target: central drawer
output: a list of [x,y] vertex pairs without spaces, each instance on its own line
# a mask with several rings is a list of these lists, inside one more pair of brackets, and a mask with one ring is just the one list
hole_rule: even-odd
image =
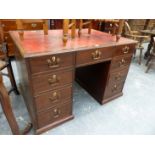
[[45,91],[54,90],[54,89],[62,87],[68,84],[71,84],[73,80],[73,70],[69,70],[67,71],[63,71],[61,72],[59,71],[48,74],[43,74],[35,76],[32,77],[32,84],[34,95],[38,95],[37,94],[45,92]]
[[45,56],[32,58],[31,57],[29,61],[31,73],[33,74],[37,73],[41,73],[49,71],[53,71],[57,70],[64,69],[68,68],[73,67],[73,66],[75,62],[75,58],[73,53],[68,53],[66,54],[59,54],[47,56]]
[[108,60],[112,59],[113,54],[115,50],[115,48],[111,47],[106,47],[102,48],[98,48],[90,50],[83,51],[77,52],[76,59],[76,64],[77,68],[78,66],[82,66],[92,64],[99,62]]

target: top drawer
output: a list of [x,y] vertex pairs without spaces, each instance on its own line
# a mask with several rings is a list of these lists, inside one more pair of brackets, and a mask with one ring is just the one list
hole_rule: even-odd
[[30,58],[29,62],[30,64],[31,71],[33,74],[38,73],[54,70],[57,70],[66,68],[73,67],[73,66],[75,62],[74,54],[70,53],[66,53],[68,54],[59,54],[55,55],[47,56],[40,57]]
[[90,50],[82,51],[78,52],[76,58],[76,63],[77,67],[80,66],[88,65],[91,64],[102,61],[109,59],[111,59],[113,55],[115,48],[113,47],[106,47],[104,48],[99,48]]
[[134,52],[135,48],[136,45],[134,44],[130,44],[132,45],[124,45],[116,47],[116,50],[114,56],[118,56],[123,55],[132,54]]

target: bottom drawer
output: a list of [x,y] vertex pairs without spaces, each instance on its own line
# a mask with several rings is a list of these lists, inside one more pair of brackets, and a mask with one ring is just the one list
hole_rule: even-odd
[[50,124],[55,123],[55,122],[65,118],[66,117],[70,116],[71,114],[72,116],[72,108],[71,103],[66,103],[68,104],[64,104],[58,105],[46,111],[47,112],[42,112],[38,113],[38,124],[39,128],[43,127]]
[[112,96],[121,92],[122,92],[123,87],[124,85],[124,81],[120,81],[122,82],[114,83],[109,84],[109,85],[106,89],[105,93],[104,98],[112,97]]

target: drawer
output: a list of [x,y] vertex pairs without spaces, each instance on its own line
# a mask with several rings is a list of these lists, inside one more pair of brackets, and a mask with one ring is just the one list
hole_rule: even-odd
[[104,98],[112,97],[112,96],[121,92],[122,92],[123,87],[124,85],[124,81],[120,81],[122,82],[118,82],[112,83],[114,82],[110,83],[109,84],[106,89],[105,93]]
[[134,52],[135,48],[136,45],[134,44],[130,45],[124,45],[116,47],[116,50],[114,56],[118,56],[123,55],[132,54]]
[[110,75],[109,82],[111,83],[112,82],[116,82],[125,80],[128,72],[128,67],[124,69],[116,72],[111,73]]
[[34,95],[36,95],[43,92],[50,90],[51,90],[62,87],[63,86],[67,84],[71,84],[73,80],[73,71],[71,70],[68,71],[56,72],[49,74],[42,74],[37,76],[33,76],[32,78],[32,82]]
[[56,122],[72,115],[72,108],[71,103],[65,103],[67,104],[58,105],[44,112],[42,112],[38,113],[38,124],[39,128],[43,127],[45,126]]
[[106,48],[101,48],[92,50],[88,50],[79,52],[77,52],[76,60],[76,64],[77,66],[81,66],[89,64],[91,64],[102,61],[109,59],[111,59],[115,50],[115,48],[113,47],[104,47]]
[[72,97],[72,88],[70,85],[69,87],[65,87],[62,89],[60,89],[52,91],[45,93],[42,94],[34,98],[36,99],[34,99],[35,101],[37,112],[43,111],[49,109],[49,108],[54,106],[58,104],[62,104],[62,103],[67,101],[68,99],[71,103]]
[[70,54],[71,53],[67,54],[60,54],[48,56],[32,58],[29,60],[31,71],[34,75],[34,73],[38,73],[47,71],[51,71],[55,70],[62,69],[70,67],[74,67],[73,66],[75,62],[75,59],[74,54]]
[[15,29],[17,29],[16,24],[16,20],[2,20],[1,23],[2,28],[3,26],[3,31],[17,30]]
[[42,23],[34,22],[32,23],[28,23],[24,24],[24,29],[29,30],[39,30],[43,29],[43,24]]
[[132,54],[120,57],[115,57],[112,61],[111,68],[112,70],[117,69],[123,69],[125,67],[129,66],[131,61],[132,55],[130,55]]

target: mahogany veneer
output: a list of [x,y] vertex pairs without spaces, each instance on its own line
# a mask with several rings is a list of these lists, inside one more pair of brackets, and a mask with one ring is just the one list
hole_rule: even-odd
[[20,40],[18,32],[12,31],[10,34],[16,48],[15,56],[16,56],[18,70],[20,78],[21,91],[23,95],[29,111],[35,130],[37,134],[41,133],[62,123],[73,118],[72,109],[72,96],[73,90],[72,90],[74,78],[82,86],[101,104],[103,104],[123,94],[122,92],[128,71],[132,55],[135,49],[136,41],[124,38],[121,37],[117,43],[115,36],[95,30],[92,30],[91,35],[87,34],[87,30],[83,30],[80,39],[77,35],[74,39],[69,38],[66,46],[65,47],[62,41],[63,34],[62,30],[50,30],[47,36],[44,35],[43,31],[24,31],[24,40]]

